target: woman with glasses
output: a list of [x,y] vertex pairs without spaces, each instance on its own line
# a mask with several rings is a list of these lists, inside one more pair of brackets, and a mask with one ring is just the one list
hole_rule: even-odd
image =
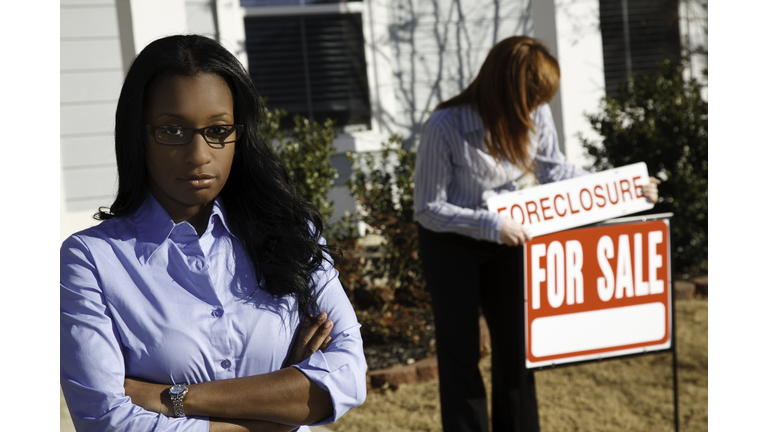
[[[519,36],[505,39],[492,48],[474,81],[460,94],[438,105],[423,127],[415,167],[414,213],[419,226],[419,248],[435,319],[443,431],[488,431],[489,425],[485,390],[478,366],[479,356],[478,316],[481,309],[488,325],[492,344],[492,415],[494,431],[539,431],[533,374],[525,371],[520,351],[522,330],[518,314],[522,309],[522,287],[515,284],[515,272],[522,259],[522,244],[532,238],[527,229],[513,220],[487,210],[486,201],[490,196],[519,189],[514,179],[531,172],[542,184],[584,175],[589,172],[568,163],[559,149],[554,123],[548,102],[553,98],[559,85],[560,73],[558,62],[538,40]],[[643,188],[644,195],[654,203],[657,198],[657,179],[651,178],[651,183]]]
[[126,77],[117,105],[115,139],[118,174],[118,194],[112,206],[95,214],[102,224],[70,236],[61,247],[61,385],[77,430],[174,431],[289,431],[300,425],[330,423],[365,400],[365,367],[359,324],[332,266],[333,251],[322,239],[323,224],[316,209],[298,196],[286,168],[257,133],[261,110],[260,99],[247,72],[233,55],[206,36],[171,36],[151,43],[136,57]]

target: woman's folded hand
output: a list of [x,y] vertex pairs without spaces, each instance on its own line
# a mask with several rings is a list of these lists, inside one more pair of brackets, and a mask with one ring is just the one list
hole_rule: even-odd
[[[333,327],[333,322],[328,318],[327,313],[323,312],[316,317],[311,315],[304,320],[299,328],[290,353],[286,366],[298,364],[308,358],[318,350],[324,351],[330,344],[331,340],[330,333]],[[158,384],[149,382],[136,378],[126,377],[124,383],[125,394],[131,398],[132,403],[150,411],[162,414],[168,417],[174,417],[173,406],[168,391],[170,384]]]
[[298,364],[308,358],[318,350],[325,351],[330,344],[331,340],[330,333],[333,327],[333,322],[328,317],[326,313],[322,312],[315,318],[312,314],[304,320],[300,326],[293,344],[292,350],[286,363],[287,366]]

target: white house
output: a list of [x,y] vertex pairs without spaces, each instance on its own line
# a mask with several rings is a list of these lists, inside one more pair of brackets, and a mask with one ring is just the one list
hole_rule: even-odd
[[216,39],[238,56],[251,73],[259,89],[273,107],[280,106],[319,118],[326,114],[336,116],[343,131],[335,143],[339,153],[333,159],[342,174],[331,197],[340,210],[353,208],[353,203],[342,183],[350,173],[344,151],[373,151],[394,132],[409,142],[417,142],[422,122],[439,102],[456,94],[474,78],[492,45],[511,35],[528,35],[544,40],[559,59],[562,73],[560,92],[552,102],[561,148],[569,159],[582,166],[587,164],[576,136],[578,132],[594,137],[583,113],[596,111],[605,92],[604,55],[599,12],[609,4],[628,0],[362,0],[353,1],[298,0],[61,0],[61,139],[61,239],[96,222],[91,217],[99,206],[110,206],[117,188],[113,143],[114,113],[123,77],[134,55],[153,39],[175,33],[201,33]]

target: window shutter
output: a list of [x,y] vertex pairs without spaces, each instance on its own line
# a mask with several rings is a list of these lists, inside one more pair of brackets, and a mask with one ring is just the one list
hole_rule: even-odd
[[[617,85],[626,81],[629,72],[628,65],[634,75],[655,73],[659,67],[659,62],[666,59],[679,60],[681,52],[678,9],[678,0],[599,0],[601,30],[603,43],[604,69],[606,92],[610,97],[618,96]],[[629,31],[629,51],[625,39],[625,26],[622,1],[626,1],[627,23]]]
[[299,114],[321,122],[328,118],[334,119],[337,126],[361,125],[366,129],[370,128],[371,115],[363,39],[361,15],[352,13],[322,15],[296,15],[277,17],[249,17],[245,18],[246,46],[251,76],[260,94],[265,97],[270,108],[284,108],[291,118],[286,119],[286,126],[292,125],[292,115]]

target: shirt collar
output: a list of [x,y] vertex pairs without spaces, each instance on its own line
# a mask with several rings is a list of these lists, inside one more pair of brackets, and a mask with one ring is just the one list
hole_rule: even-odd
[[469,105],[463,105],[459,107],[460,122],[461,133],[465,134],[479,130],[484,130],[485,128],[482,119],[473,106]]
[[234,235],[233,234],[228,224],[226,215],[226,211],[224,207],[220,196],[217,196],[214,201],[214,204],[212,212],[212,217],[217,216],[219,221],[220,221],[230,235]]
[[[160,205],[152,194],[148,192],[145,200],[136,212],[132,215],[137,231],[137,241],[136,250],[143,265],[151,256],[158,247],[169,238],[175,227],[180,224],[175,224],[164,208]],[[227,222],[226,213],[219,196],[217,196],[214,201],[212,212],[208,223],[210,227],[217,218],[231,236],[232,234]]]

